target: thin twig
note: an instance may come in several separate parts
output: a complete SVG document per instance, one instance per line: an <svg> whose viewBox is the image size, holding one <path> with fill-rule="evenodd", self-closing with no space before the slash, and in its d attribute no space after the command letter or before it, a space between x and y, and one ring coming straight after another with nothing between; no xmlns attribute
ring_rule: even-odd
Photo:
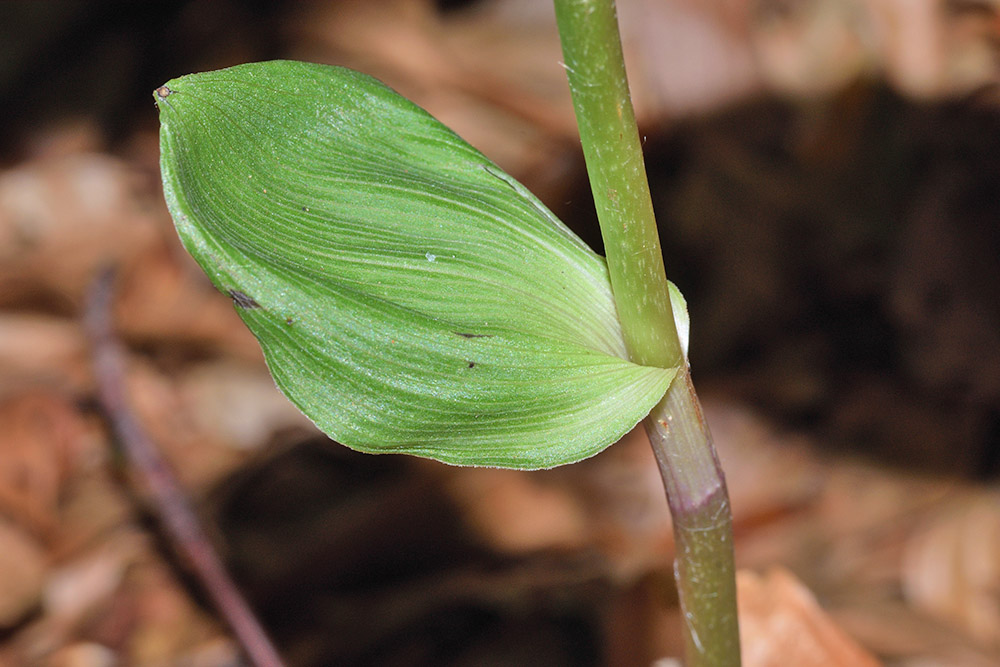
<svg viewBox="0 0 1000 667"><path fill-rule="evenodd" d="M126 399L124 352L113 330L111 312L114 272L110 270L101 274L92 287L85 315L85 324L90 338L99 399L118 439L126 460L150 494L163 529L180 554L187 559L194 573L222 617L230 627L251 663L257 667L282 667L282 661L250 607L229 576L202 529L190 504L173 473L144 429L134 415Z"/></svg>

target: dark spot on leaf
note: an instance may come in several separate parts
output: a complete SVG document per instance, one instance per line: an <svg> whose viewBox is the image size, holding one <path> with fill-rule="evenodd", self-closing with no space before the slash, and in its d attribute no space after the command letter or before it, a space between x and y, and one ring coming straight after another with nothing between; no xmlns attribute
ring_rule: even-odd
<svg viewBox="0 0 1000 667"><path fill-rule="evenodd" d="M493 337L493 334L480 334L461 332L452 332L457 335L466 338L484 338Z"/></svg>
<svg viewBox="0 0 1000 667"><path fill-rule="evenodd" d="M237 307L245 309L255 309L260 308L260 304L251 297L241 291L233 289L229 289L228 293Z"/></svg>
<svg viewBox="0 0 1000 667"><path fill-rule="evenodd" d="M155 92L158 98L164 99L174 92L171 89L164 85L157 88Z"/></svg>
<svg viewBox="0 0 1000 667"><path fill-rule="evenodd" d="M285 321L286 324L290 326L293 325L294 320L293 319L292 317L287 317Z"/></svg>
<svg viewBox="0 0 1000 667"><path fill-rule="evenodd" d="M309 212L310 210L308 206L302 206L302 211L305 212Z"/></svg>
<svg viewBox="0 0 1000 667"><path fill-rule="evenodd" d="M468 368L474 368L476 364L474 363L476 362L469 361L468 364Z"/></svg>

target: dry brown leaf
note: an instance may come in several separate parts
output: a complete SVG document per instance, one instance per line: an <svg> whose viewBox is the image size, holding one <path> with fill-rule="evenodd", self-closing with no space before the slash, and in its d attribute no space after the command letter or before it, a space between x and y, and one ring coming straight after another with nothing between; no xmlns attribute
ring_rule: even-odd
<svg viewBox="0 0 1000 667"><path fill-rule="evenodd" d="M1000 33L1000 22L997 15L1000 5L994 0L979 2L957 2L950 0L867 0L874 41L886 76L905 94L920 98L932 98L964 94L997 79L999 73L995 42Z"/></svg>
<svg viewBox="0 0 1000 667"><path fill-rule="evenodd" d="M9 629L24 618L38 604L45 581L47 569L47 558L40 545L26 532L5 520L0 520L0 629Z"/></svg>
<svg viewBox="0 0 1000 667"><path fill-rule="evenodd" d="M61 390L79 392L90 386L90 363L87 345L82 329L78 321L34 313L15 312L0 312L0 391L33 384L43 384L52 386Z"/></svg>
<svg viewBox="0 0 1000 667"><path fill-rule="evenodd" d="M49 634L58 635L69 634L97 609L113 596L121 585L129 568L140 559L144 549L148 548L148 541L133 528L126 527L112 532L104 537L114 539L106 539L89 550L74 554L73 558L53 568L46 581L44 595L45 622L50 625Z"/></svg>
<svg viewBox="0 0 1000 667"><path fill-rule="evenodd" d="M552 4L535 0L498 0L476 3L462 11L440 13L430 0L355 0L335 3L311 3L291 24L296 58L352 66L378 78L422 106L513 175L526 181L544 201L554 201L565 192L565 180L579 172L579 145ZM692 1L621 0L619 6L625 53L639 123L651 132L670 118L713 109L760 88L745 39L734 37L722 11Z"/></svg>
<svg viewBox="0 0 1000 667"><path fill-rule="evenodd" d="M137 250L154 241L159 233L152 211L160 207L125 164L109 156L96 154L76 154L37 161L0 173L0 306L14 305L26 300L55 302L63 307L78 305L96 270L108 264L134 257Z"/></svg>
<svg viewBox="0 0 1000 667"><path fill-rule="evenodd" d="M180 344L208 349L254 361L263 366L263 358L256 340L239 318L231 301L215 289L174 237L169 242L152 244L135 250L135 255L117 279L114 309L116 327L124 339L144 342Z"/></svg>
<svg viewBox="0 0 1000 667"><path fill-rule="evenodd" d="M803 434L781 430L746 407L730 401L714 399L711 393L705 393L703 406L727 479L736 531L746 531L798 511L815 501L820 491L823 467Z"/></svg>
<svg viewBox="0 0 1000 667"><path fill-rule="evenodd" d="M641 126L656 128L674 119L712 111L757 92L761 84L750 46L744 36L731 22L724 3L692 0L619 0L618 9L629 82L637 117Z"/></svg>
<svg viewBox="0 0 1000 667"><path fill-rule="evenodd" d="M1000 491L984 491L965 494L935 512L909 540L906 546L902 575L903 588L907 599L920 609L936 617L957 625L984 644L995 648L1000 647Z"/></svg>
<svg viewBox="0 0 1000 667"><path fill-rule="evenodd" d="M904 603L896 600L888 602L860 604L839 608L834 615L839 625L891 665L919 667L995 667L998 663L996 652L977 647L965 635Z"/></svg>
<svg viewBox="0 0 1000 667"><path fill-rule="evenodd" d="M25 137L23 148L25 155L25 161L51 160L79 154L94 154L104 151L106 147L101 128L95 119L90 117L67 117L31 130L29 136Z"/></svg>
<svg viewBox="0 0 1000 667"><path fill-rule="evenodd" d="M645 435L640 427L598 456L571 467L532 473L475 469L450 469L449 491L475 529L492 546L502 551L525 552L550 548L595 548L608 556L615 578L628 583L652 571L669 570L673 546L671 520L659 471ZM821 466L800 435L782 433L746 409L725 401L708 399L704 407L727 473L737 531L746 532L804 510L815 502L820 491Z"/></svg>
<svg viewBox="0 0 1000 667"><path fill-rule="evenodd" d="M466 520L472 529L493 548L502 552L515 553L580 547L588 538L588 523L581 507L566 490L545 484L538 477L516 471L488 469L457 470L448 483L449 492L462 508Z"/></svg>
<svg viewBox="0 0 1000 667"><path fill-rule="evenodd" d="M184 486L196 493L213 485L245 461L250 452L266 445L276 433L293 429L301 433L317 433L314 426L278 390L263 364L257 361L243 361L226 357L182 364L179 368L166 368L138 355L128 357L126 384L129 406L143 427L176 471Z"/></svg>
<svg viewBox="0 0 1000 667"><path fill-rule="evenodd" d="M375 76L426 109L510 173L531 180L535 193L544 198L576 167L574 148L576 129L563 70L557 65L562 56L548 3L534 3L526 15L505 11L495 3L486 3L467 14L444 18L429 0L351 0L347 2L311 4L292 23L295 58L350 66ZM545 18L535 22L540 10Z"/></svg>
<svg viewBox="0 0 1000 667"><path fill-rule="evenodd" d="M865 40L867 19L861 0L824 0L817 2L784 2L778 1L762 1L753 16L751 35L760 70L768 88L776 92L810 97L831 94L859 77L869 65L871 56L869 46Z"/></svg>
<svg viewBox="0 0 1000 667"><path fill-rule="evenodd" d="M216 442L221 446L238 451L256 450L268 443L275 433L289 429L318 434L318 430L277 388L263 363L248 363L227 359L192 365L176 377L176 388L180 409L188 414L199 437Z"/></svg>
<svg viewBox="0 0 1000 667"><path fill-rule="evenodd" d="M800 667L875 667L880 663L838 627L822 609L808 589L789 572L780 568L773 568L764 576L745 570L737 572L738 600L743 663L746 667L785 667L789 665Z"/></svg>
<svg viewBox="0 0 1000 667"><path fill-rule="evenodd" d="M493 548L506 553L524 553L554 549L598 550L607 556L611 576L621 581L632 581L652 570L669 570L673 542L670 519L661 479L646 438L639 428L605 451L579 464L546 471L528 472L481 469L447 469L447 491L460 508L469 525Z"/></svg>
<svg viewBox="0 0 1000 667"><path fill-rule="evenodd" d="M761 0L750 15L751 38L765 82L772 91L803 97L832 94L863 75L880 73L904 95L919 98L940 98L965 94L999 79L995 45L1000 29L996 0L963 3L950 0L819 0L811 2L788 2L784 0Z"/></svg>
<svg viewBox="0 0 1000 667"><path fill-rule="evenodd" d="M650 445L642 427L638 427L599 456L555 472L575 481L577 497L592 527L594 543L609 557L612 567L611 574L620 582L631 582L649 573L670 571L674 546L671 520L662 480Z"/></svg>
<svg viewBox="0 0 1000 667"><path fill-rule="evenodd" d="M176 663L177 657L192 647L216 636L220 632L217 623L198 608L166 567L159 563L147 563L131 571L122 594L129 596L134 614L134 626L127 639L125 656L129 664L167 667Z"/></svg>
<svg viewBox="0 0 1000 667"><path fill-rule="evenodd" d="M118 658L114 651L96 642L78 642L66 646L57 651L46 660L45 667L116 667L119 663Z"/></svg>
<svg viewBox="0 0 1000 667"><path fill-rule="evenodd" d="M238 447L218 440L218 429L207 432L202 429L194 411L187 405L179 389L182 374L168 373L139 357L132 357L128 361L126 382L130 408L177 475L184 488L193 490L206 488L236 467L245 458Z"/></svg>
<svg viewBox="0 0 1000 667"><path fill-rule="evenodd" d="M61 396L40 391L5 397L0 403L0 484L0 511L39 536L48 536L59 522L59 501L66 481L74 465L93 444L90 430L73 404Z"/></svg>

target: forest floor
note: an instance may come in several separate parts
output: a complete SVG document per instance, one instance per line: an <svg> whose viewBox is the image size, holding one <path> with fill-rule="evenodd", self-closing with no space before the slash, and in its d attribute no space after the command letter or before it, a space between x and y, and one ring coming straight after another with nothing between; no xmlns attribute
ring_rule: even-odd
<svg viewBox="0 0 1000 667"><path fill-rule="evenodd" d="M418 0L278 3L263 17L230 3L162 3L163 7L118 11L116 3L56 4L46 19L30 9L6 7L10 49L0 79L5 119L0 168L0 664L70 667L240 664L238 647L160 526L148 487L124 464L96 394L93 347L83 328L89 295L101 271L114 265L113 323L125 347L127 403L168 461L215 545L291 665L643 665L682 654L669 517L655 461L641 432L577 465L537 473L460 468L404 457L359 455L329 441L278 392L229 298L215 291L178 242L160 192L154 87L184 72L279 56L349 65L374 75L416 100L533 190L588 241L599 247L550 12L531 0L435 3ZM1000 125L993 93L998 20L992 4L947 10L938 2L893 23L888 1L815 2L805 11L763 1L755 13L685 1L621 0L622 24L670 274L691 303L693 370L728 479L734 513L745 665L989 666L1000 663L1000 248L996 187ZM879 33L877 49L861 36Z"/></svg>

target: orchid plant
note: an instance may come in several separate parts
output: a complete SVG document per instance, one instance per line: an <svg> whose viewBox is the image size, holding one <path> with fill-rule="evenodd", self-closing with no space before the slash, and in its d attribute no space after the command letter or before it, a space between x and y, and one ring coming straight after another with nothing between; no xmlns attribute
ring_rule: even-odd
<svg viewBox="0 0 1000 667"><path fill-rule="evenodd" d="M161 168L165 197L181 241L217 287L231 297L244 322L258 339L275 382L288 398L334 440L362 452L411 454L454 464L531 470L569 464L599 453L643 421L663 473L677 544L676 566L690 665L738 665L731 518L725 484L691 381L686 352L689 325L683 297L665 275L626 77L612 0L554 0L568 76L608 259L595 254L526 188L426 112L370 76L339 67L289 61L255 63L173 79L154 91L161 118Z"/></svg>

